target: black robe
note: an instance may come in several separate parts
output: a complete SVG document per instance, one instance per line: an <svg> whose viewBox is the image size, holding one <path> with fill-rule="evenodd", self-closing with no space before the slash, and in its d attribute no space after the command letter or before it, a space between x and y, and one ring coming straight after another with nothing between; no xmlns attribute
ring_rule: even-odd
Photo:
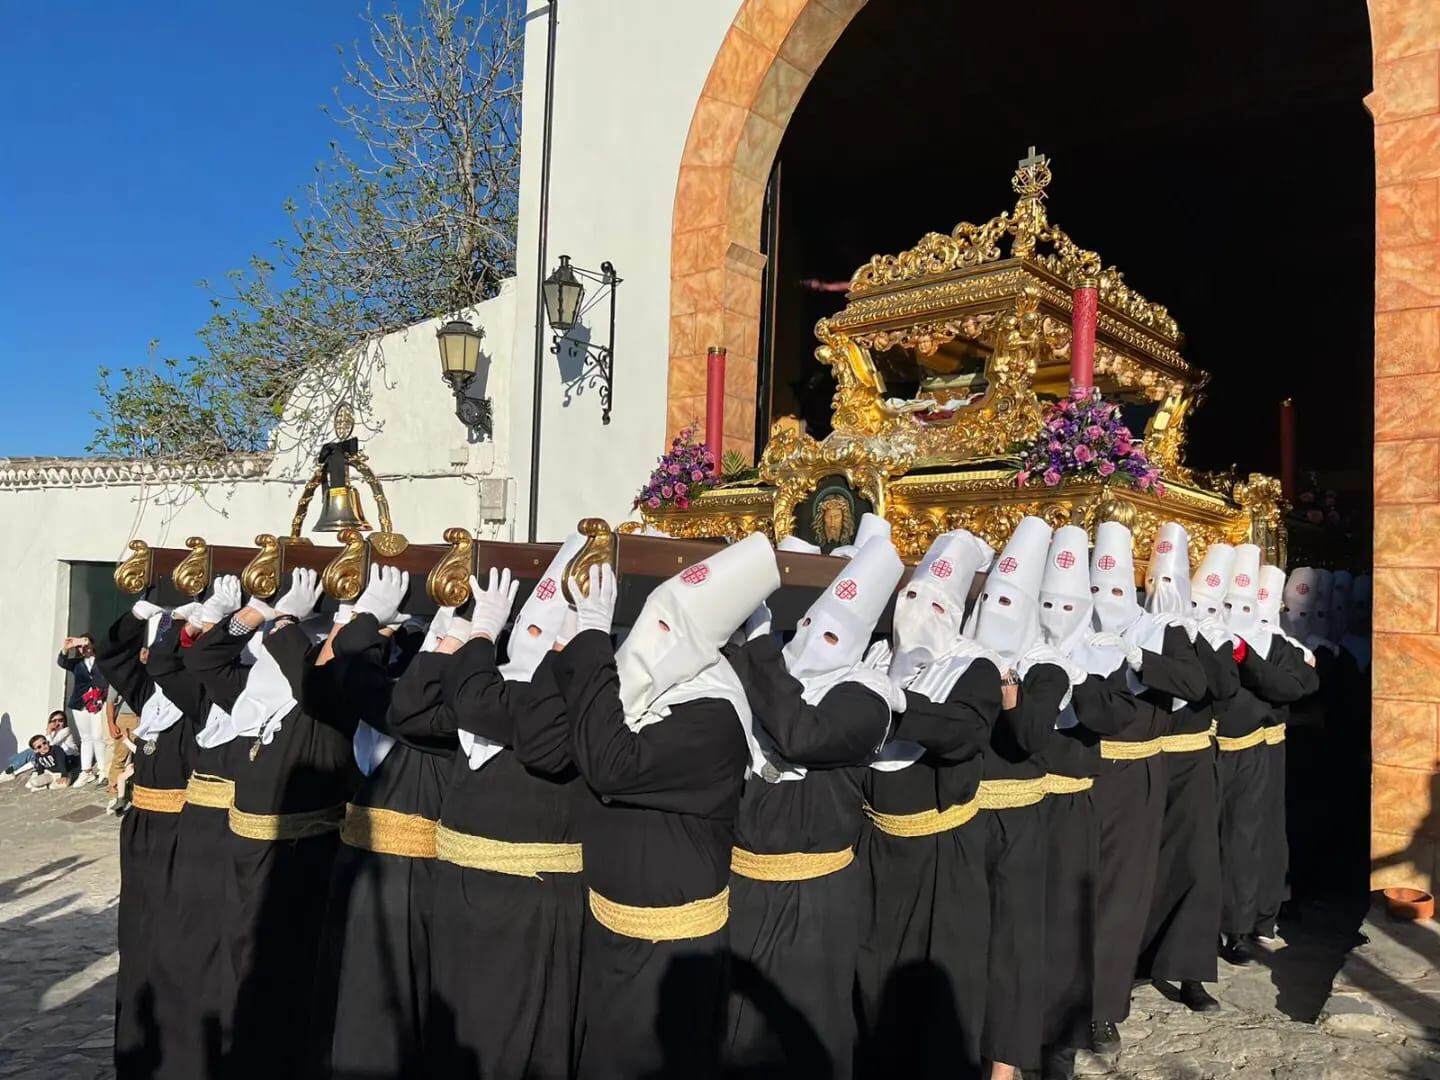
<svg viewBox="0 0 1440 1080"><path fill-rule="evenodd" d="M318 962L314 1033L317 1075L342 1080L420 1080L428 1075L422 1053L422 1036L430 998L431 896L435 859L372 851L342 842L334 861ZM389 675L387 661L392 645L372 615L357 616L334 637L334 683L341 707L396 741L352 797L353 804L437 821L454 746L453 723L444 720L443 676L453 657L432 652L417 654L397 679Z"/></svg>
<svg viewBox="0 0 1440 1080"><path fill-rule="evenodd" d="M988 833L979 816L955 828L925 837L893 836L871 825L861 834L862 914L856 980L861 1029L861 1070L866 1077L979 1077L985 1012L990 906L985 867ZM865 798L875 812L894 816L943 811L974 801L981 777L982 756L1001 710L1000 675L993 663L978 659L964 671L943 703L907 691L907 710L895 717L891 738L921 745L925 755L906 768L890 771L869 768L864 776Z"/></svg>
<svg viewBox="0 0 1440 1080"><path fill-rule="evenodd" d="M528 1077L537 1080L563 1080L571 1066L584 912L583 884L580 873L561 872L524 876L462 866L438 859L433 890L431 971L432 997L425 1035L428 1076ZM579 842L580 783L573 767L553 773L528 768L514 752L517 725L526 718L549 730L564 726L564 706L551 674L556 656L546 656L529 683L507 681L498 672L495 645L474 637L455 654L445 673L446 712L437 717L505 747L476 771L461 750L454 755L444 795L440 824L453 831L510 843L574 844Z"/></svg>
<svg viewBox="0 0 1440 1080"><path fill-rule="evenodd" d="M170 931L180 907L175 870L180 814L131 807L120 826L121 885L117 919L119 964L116 982L115 1065L117 1078L151 1077L193 1080L195 1059L181 1053L180 1038L186 1026L189 988L162 959L175 944ZM126 612L96 642L96 667L138 717L158 685L182 712L182 718L155 738L148 749L137 741L132 785L164 792L183 790L188 779L193 730L185 713L184 676L178 657L180 626L174 626L151 648L148 665L139 661L148 623Z"/></svg>
<svg viewBox="0 0 1440 1080"><path fill-rule="evenodd" d="M1167 790L1164 754L1133 760L1104 760L1093 791L1100 833L1100 870L1097 909L1095 1020L1119 1023L1129 1015L1130 997L1155 886ZM1137 696L1133 722L1104 737L1121 742L1144 742L1171 733L1172 697L1188 701L1202 700L1208 689L1205 672L1193 644L1182 626L1169 626L1164 633L1161 652L1144 651L1139 678L1147 688Z"/></svg>
<svg viewBox="0 0 1440 1080"><path fill-rule="evenodd" d="M731 873L731 995L726 1037L726 1069L744 1077L849 1078L852 1073L856 1036L852 999L860 930L861 870L853 863L829 874L800 881L760 881ZM726 653L744 685L754 717L784 761L808 769L804 780L769 783L757 775L747 779L736 826L735 847L756 854L827 853L854 849L866 820L862 808L863 765L883 742L890 722L890 707L878 694L858 683L839 683L814 706L803 701L803 684L787 672L779 645L769 635Z"/></svg>
<svg viewBox="0 0 1440 1080"><path fill-rule="evenodd" d="M1217 977L1216 943L1220 932L1221 889L1218 770L1213 739L1200 749L1165 751L1166 796L1155 885L1141 950L1138 975L1156 980L1214 982ZM1218 653L1203 636L1196 636L1195 649L1207 676L1207 694L1171 714L1171 735L1199 735L1207 732L1218 711L1224 709L1240 685L1230 645L1224 644Z"/></svg>
<svg viewBox="0 0 1440 1080"><path fill-rule="evenodd" d="M294 839L253 839L235 834L233 824L224 849L228 852L223 935L235 981L230 1048L226 1064L226 1075L263 1077L267 1080L301 1076L308 1070L318 949L339 827ZM246 756L235 777L234 809L258 816L340 811L359 781L353 755L355 716L336 710L333 665L315 666L317 651L304 630L292 623L267 635L263 645L276 660L298 704L284 717L274 739L254 753L258 738L238 737ZM233 616L217 624L195 643L187 660L218 701L237 671L240 656L254 631L231 633Z"/></svg>
<svg viewBox="0 0 1440 1080"><path fill-rule="evenodd" d="M1242 750L1220 750L1219 759L1221 810L1222 909L1220 930L1227 935L1248 935L1256 930L1266 869L1265 861L1272 853L1267 839L1266 814L1269 809L1269 747L1263 742ZM1240 687L1218 719L1218 735L1223 738L1242 738L1264 727L1274 705L1299 699L1303 682L1298 672L1260 658L1247 646L1238 667Z"/></svg>
<svg viewBox="0 0 1440 1080"><path fill-rule="evenodd" d="M1099 860L1099 835L1094 812L1093 789L1049 794L1045 802L1047 827L1044 936L1044 1016L1041 1039L1046 1049L1088 1046L1093 1008L1095 926ZM1048 774L1069 779L1092 779L1100 772L1099 733L1086 723L1091 720L1102 728L1127 726L1136 706L1120 669L1108 676L1090 675L1073 689L1074 725L1046 733L1038 758Z"/></svg>
<svg viewBox="0 0 1440 1080"><path fill-rule="evenodd" d="M987 834L986 874L989 891L989 953L982 1053L987 1060L1009 1064L1025 1071L1039 1068L1045 1026L1047 819L1046 799L1031 805L982 811ZM986 748L983 781L1044 779L1046 771L1042 756L1053 735L1061 701L1070 684L1063 668L1042 662L1025 673L1016 708L1002 711Z"/></svg>
<svg viewBox="0 0 1440 1080"><path fill-rule="evenodd" d="M1257 909L1254 932L1267 937L1274 934L1281 905L1288 897L1289 843L1287 833L1287 739L1266 745L1264 832L1262 840L1265 852L1257 900ZM1319 690L1319 681L1315 671L1305 662L1302 650L1276 634L1272 639L1267 658L1271 664L1293 676L1300 683L1300 691L1289 700L1298 700ZM1290 709L1287 701L1275 702L1265 719L1267 731L1285 731Z"/></svg>
<svg viewBox="0 0 1440 1080"><path fill-rule="evenodd" d="M672 706L668 716L633 733L625 724L612 643L606 634L592 630L579 633L558 656L556 674L573 726L573 760L596 798L590 801L582 825L587 889L608 901L644 908L671 907L716 897L728 888L735 821L750 755L734 706L724 699L701 698ZM617 934L591 916L584 926L577 1062L578 1077L630 1080L664 1077L712 1077L719 1074L727 990L727 928L696 938L653 942Z"/></svg>

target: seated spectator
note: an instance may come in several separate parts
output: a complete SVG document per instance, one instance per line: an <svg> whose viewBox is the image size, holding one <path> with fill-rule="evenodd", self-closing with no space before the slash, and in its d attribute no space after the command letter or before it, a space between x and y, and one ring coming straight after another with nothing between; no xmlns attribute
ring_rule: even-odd
<svg viewBox="0 0 1440 1080"><path fill-rule="evenodd" d="M27 789L32 791L47 788L62 788L70 786L69 774L74 767L74 763L62 748L52 745L45 735L36 735L29 740L29 747L35 755L32 762L34 771L26 784Z"/></svg>
<svg viewBox="0 0 1440 1080"><path fill-rule="evenodd" d="M71 758L79 758L79 747L75 734L70 728L65 713L61 710L55 710L50 715L47 722L46 737L51 744L60 748Z"/></svg>
<svg viewBox="0 0 1440 1080"><path fill-rule="evenodd" d="M12 757L0 776L0 782L7 782L12 780L18 775L30 771L33 767L33 763L35 755L33 750L27 748L20 751Z"/></svg>

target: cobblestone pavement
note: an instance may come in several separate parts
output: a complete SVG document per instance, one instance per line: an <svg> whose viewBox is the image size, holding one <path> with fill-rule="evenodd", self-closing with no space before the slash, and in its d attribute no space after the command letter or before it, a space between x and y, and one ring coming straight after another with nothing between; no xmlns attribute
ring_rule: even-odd
<svg viewBox="0 0 1440 1080"><path fill-rule="evenodd" d="M1310 908L1282 929L1287 941L1270 951L1264 963L1237 969L1222 963L1218 995L1224 1010L1215 1016L1196 1016L1149 985L1137 989L1132 1017L1121 1028L1126 1047L1110 1060L1083 1054L1076 1071L1080 1077L1114 1076L1134 1080L1229 1080L1240 1077L1279 1080L1440 1080L1440 929L1434 924L1395 923L1374 908L1356 931L1361 912ZM0 783L0 962L0 1077L33 1080L110 1080L114 1014L115 921L118 890L117 821L103 814L103 789L26 793L22 782Z"/></svg>

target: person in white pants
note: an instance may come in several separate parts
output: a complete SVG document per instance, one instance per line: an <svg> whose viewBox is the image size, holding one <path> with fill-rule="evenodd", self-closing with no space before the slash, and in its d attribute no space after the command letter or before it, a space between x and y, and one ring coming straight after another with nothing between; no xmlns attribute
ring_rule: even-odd
<svg viewBox="0 0 1440 1080"><path fill-rule="evenodd" d="M72 675L73 683L67 705L72 727L80 745L80 772L73 786L83 786L98 779L97 766L103 765L106 732L104 706L109 684L95 665L93 643L87 635L66 638L62 644L58 664Z"/></svg>

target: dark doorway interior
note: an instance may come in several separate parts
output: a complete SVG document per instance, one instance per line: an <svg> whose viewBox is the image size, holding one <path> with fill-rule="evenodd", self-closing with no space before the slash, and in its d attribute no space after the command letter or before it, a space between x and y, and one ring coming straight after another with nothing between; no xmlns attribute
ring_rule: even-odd
<svg viewBox="0 0 1440 1080"><path fill-rule="evenodd" d="M1192 420L1189 457L1197 467L1279 472L1278 403L1294 398L1301 471L1319 470L1367 515L1371 455L1374 210L1373 126L1361 99L1370 91L1371 61L1367 8L1358 0L1219 0L1207 4L1122 0L1101 4L984 5L911 0L869 0L839 40L803 97L785 134L772 180L773 320L767 328L774 368L762 395L762 434L772 416L800 414L823 435L832 383L813 358L815 321L843 305L843 293L818 291L806 281L842 282L873 253L902 251L928 230L947 231L959 220L982 221L1014 204L1008 177L1031 143L1052 159L1049 216L1082 245L1095 249L1145 295L1168 306L1186 335L1185 356L1213 374L1207 401Z"/></svg>

